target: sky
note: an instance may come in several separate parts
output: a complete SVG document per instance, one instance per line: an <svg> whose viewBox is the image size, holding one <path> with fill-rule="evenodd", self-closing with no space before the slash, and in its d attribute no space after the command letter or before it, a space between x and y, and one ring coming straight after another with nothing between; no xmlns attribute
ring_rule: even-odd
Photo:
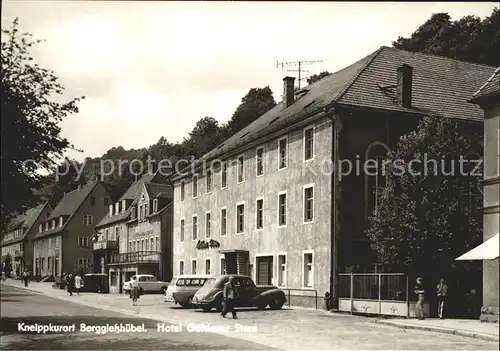
<svg viewBox="0 0 500 351"><path fill-rule="evenodd" d="M86 99L79 103L80 113L68 116L62 123L62 135L84 153L69 151L67 155L80 161L87 157L100 157L111 147L138 148L147 147L157 142L162 136L173 142L182 141L201 117L210 116L224 124L229 118L250 88L270 86L278 103L281 99L282 79L288 75L297 75L277 68L276 62L304 60L321 61L304 67L306 76L324 71L336 72L383 46L388 46L400 36L408 37L435 12L448 12L454 21L466 15L489 16L496 2L449 3L413 2L345 2L248 2L48 1L2 1L2 29L8 26L15 17L19 18L20 32L31 32L35 38L47 40L36 46L33 52L36 61L45 68L53 69L66 89L66 99L84 95Z"/></svg>

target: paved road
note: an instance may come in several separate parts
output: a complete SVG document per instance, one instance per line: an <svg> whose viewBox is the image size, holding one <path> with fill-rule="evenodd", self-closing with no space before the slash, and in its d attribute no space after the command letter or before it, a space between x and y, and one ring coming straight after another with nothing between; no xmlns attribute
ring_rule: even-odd
<svg viewBox="0 0 500 351"><path fill-rule="evenodd" d="M30 288L58 298L54 299L41 296L34 296L22 289L6 288L6 295L2 297L2 316L10 317L11 333L13 326L12 318L21 317L50 315L45 320L60 318L80 323L89 320L91 324L100 324L122 322L141 324L140 318L153 318L170 323L182 324L185 328L188 324L219 326L228 325L234 328L237 323L252 328L258 328L257 333L251 330L238 333L168 333L160 335L156 332L156 322L145 322L148 333L144 334L98 335L83 334L83 344L79 341L67 341L67 335L59 335L57 340L47 339L46 344L30 345L27 334L7 336L21 338L22 344L17 343L16 339L4 339L12 343L6 347L18 349L43 348L100 349L103 338L107 349L134 348L149 349L155 347L159 349L270 349L293 350L498 350L498 343L485 341L453 335L402 329L375 323L369 318L288 308L278 311L239 310L239 320L222 319L219 314L180 309L169 303L165 303L161 295L145 295L140 298L139 306L132 306L130 299L124 295L102 294L85 294L69 297L63 291L50 288L50 284L33 283ZM31 340L43 340L52 336L37 336L31 336Z"/></svg>
<svg viewBox="0 0 500 351"><path fill-rule="evenodd" d="M121 314L88 307L52 298L36 293L7 286L1 286L1 317L0 321L1 341L1 349L25 350L30 349L78 349L97 350L102 348L111 349L162 349L185 350L206 349L269 350L269 347L248 341L205 332L188 332L188 326L183 326L184 331L164 332L157 332L157 322L147 319L134 318ZM79 331L81 322L90 325L102 325L119 323L145 327L148 332L132 332L100 334ZM36 323L46 325L75 325L75 332L53 332L39 335L35 332L19 331L19 323L25 323L24 327ZM177 326L169 324L165 327L174 328Z"/></svg>

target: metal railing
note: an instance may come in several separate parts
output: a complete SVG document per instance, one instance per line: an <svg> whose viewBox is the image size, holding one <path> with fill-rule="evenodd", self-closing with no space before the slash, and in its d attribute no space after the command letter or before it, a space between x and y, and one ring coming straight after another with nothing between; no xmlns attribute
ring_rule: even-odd
<svg viewBox="0 0 500 351"><path fill-rule="evenodd" d="M110 264L125 263L159 263L161 258L161 253L154 251L140 251L136 252L117 254L112 254L111 257Z"/></svg>
<svg viewBox="0 0 500 351"><path fill-rule="evenodd" d="M373 310L379 312L368 312L373 313L382 314L382 306L384 303L399 304L406 304L408 307L409 297L408 277L403 273L339 273L339 299L350 300L350 312L354 311L355 302L365 301L374 304Z"/></svg>
<svg viewBox="0 0 500 351"><path fill-rule="evenodd" d="M106 240L102 241L98 241L93 243L93 249L94 251L101 250L114 249L118 249L118 241L116 240Z"/></svg>
<svg viewBox="0 0 500 351"><path fill-rule="evenodd" d="M303 289L283 288L279 288L278 286L279 290L287 291L287 299L288 307L292 306L291 305L291 296L304 297L310 297L312 296L304 295L291 295L291 291L296 291L305 292L314 293L315 303L315 307L317 311L318 307L318 294L316 290L310 289Z"/></svg>

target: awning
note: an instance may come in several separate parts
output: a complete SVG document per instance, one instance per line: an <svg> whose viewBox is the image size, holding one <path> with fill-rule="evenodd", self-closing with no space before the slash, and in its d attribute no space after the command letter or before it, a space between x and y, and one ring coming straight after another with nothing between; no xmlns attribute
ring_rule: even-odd
<svg viewBox="0 0 500 351"><path fill-rule="evenodd" d="M499 246L500 242L499 241L500 233L494 236L475 248L464 254L455 260L493 260L499 258Z"/></svg>

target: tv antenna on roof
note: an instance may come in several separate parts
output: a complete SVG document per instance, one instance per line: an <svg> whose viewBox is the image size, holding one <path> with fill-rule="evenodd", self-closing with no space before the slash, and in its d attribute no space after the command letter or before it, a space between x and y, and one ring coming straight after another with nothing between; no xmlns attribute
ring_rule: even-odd
<svg viewBox="0 0 500 351"><path fill-rule="evenodd" d="M281 68L281 70L284 70L288 72L298 72L298 87L300 90L300 85L302 80L306 79L306 77L302 77L302 73L308 72L307 70L303 70L302 67L304 65L311 65L311 64L323 62L322 60L311 60L309 61L286 61L282 62L276 61L276 68ZM286 69L284 68L289 68L287 67L295 67L298 69Z"/></svg>

